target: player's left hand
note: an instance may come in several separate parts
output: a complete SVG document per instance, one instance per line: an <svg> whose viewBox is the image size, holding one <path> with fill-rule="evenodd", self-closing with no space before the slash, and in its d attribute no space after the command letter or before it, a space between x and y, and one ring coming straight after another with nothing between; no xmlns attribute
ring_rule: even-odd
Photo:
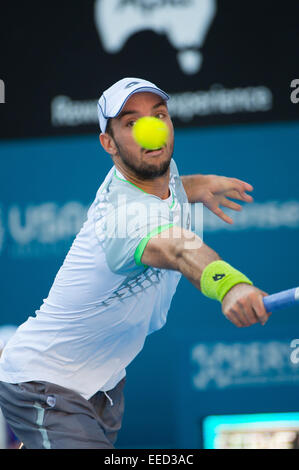
<svg viewBox="0 0 299 470"><path fill-rule="evenodd" d="M253 189L252 185L241 180L233 178L215 175L200 175L201 177L198 185L196 188L196 200L203 203L205 206L220 218L227 223L233 224L233 219L224 213L220 206L226 207L233 210L238 211L242 210L242 205L230 200L230 198L250 203L254 199L245 191L252 191Z"/></svg>

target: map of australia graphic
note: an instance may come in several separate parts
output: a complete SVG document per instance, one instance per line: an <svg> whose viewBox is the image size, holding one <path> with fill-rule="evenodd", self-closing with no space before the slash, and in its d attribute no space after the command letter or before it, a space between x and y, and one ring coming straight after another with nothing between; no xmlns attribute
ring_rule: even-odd
<svg viewBox="0 0 299 470"><path fill-rule="evenodd" d="M200 49L203 44L208 31L216 14L216 0L134 0L95 0L95 22L104 50L111 54L120 52L130 37L143 30L151 30L158 34L166 35L170 43L177 51L177 58L179 66L185 74L195 74L200 70L203 59Z"/></svg>

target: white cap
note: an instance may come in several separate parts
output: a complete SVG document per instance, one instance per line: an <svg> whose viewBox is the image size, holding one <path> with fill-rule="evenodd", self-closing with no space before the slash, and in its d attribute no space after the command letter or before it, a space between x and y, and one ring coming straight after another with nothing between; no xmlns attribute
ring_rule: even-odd
<svg viewBox="0 0 299 470"><path fill-rule="evenodd" d="M168 95L154 84L146 80L137 78L125 78L120 80L104 91L98 102L98 115L101 131L105 133L108 119L116 117L120 112L128 99L134 94L140 92L151 92L157 94L166 100L170 99Z"/></svg>

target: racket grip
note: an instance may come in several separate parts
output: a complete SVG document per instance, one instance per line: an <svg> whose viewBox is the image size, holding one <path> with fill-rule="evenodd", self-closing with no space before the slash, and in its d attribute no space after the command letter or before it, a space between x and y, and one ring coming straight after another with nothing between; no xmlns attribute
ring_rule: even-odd
<svg viewBox="0 0 299 470"><path fill-rule="evenodd" d="M267 296L263 298L265 308L267 312L273 312L273 311L292 306L297 302L299 302L299 287L283 291Z"/></svg>

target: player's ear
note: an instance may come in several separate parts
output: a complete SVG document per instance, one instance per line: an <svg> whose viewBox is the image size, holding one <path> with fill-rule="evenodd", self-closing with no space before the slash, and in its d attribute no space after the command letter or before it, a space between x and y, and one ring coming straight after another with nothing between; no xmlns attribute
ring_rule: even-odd
<svg viewBox="0 0 299 470"><path fill-rule="evenodd" d="M106 152L113 156L117 153L117 149L114 141L111 135L107 133L102 133L99 135L99 139L102 146Z"/></svg>

